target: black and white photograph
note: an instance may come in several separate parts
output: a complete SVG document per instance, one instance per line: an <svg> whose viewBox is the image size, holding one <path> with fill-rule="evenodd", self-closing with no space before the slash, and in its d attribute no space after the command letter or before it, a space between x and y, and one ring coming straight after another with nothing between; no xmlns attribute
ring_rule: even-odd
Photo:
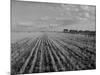
<svg viewBox="0 0 100 75"><path fill-rule="evenodd" d="M66 73L70 71L91 70L95 70L96 68L96 6L94 5L73 4L65 3L57 3L45 2L27 1L11 0L11 28L11 55L11 75L24 74L44 73L59 72L66 72Z"/></svg>

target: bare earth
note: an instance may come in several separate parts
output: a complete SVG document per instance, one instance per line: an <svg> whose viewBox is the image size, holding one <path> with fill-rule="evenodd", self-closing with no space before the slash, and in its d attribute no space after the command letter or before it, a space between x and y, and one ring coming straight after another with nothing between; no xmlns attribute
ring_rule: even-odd
<svg viewBox="0 0 100 75"><path fill-rule="evenodd" d="M11 69L12 75L17 74L22 74L37 73L50 72L67 71L84 70L88 70L97 68L96 67L96 55L95 40L95 36L90 37L79 34L62 33L52 32L41 32L36 33L17 33L13 33L11 37L12 37L11 52Z"/></svg>

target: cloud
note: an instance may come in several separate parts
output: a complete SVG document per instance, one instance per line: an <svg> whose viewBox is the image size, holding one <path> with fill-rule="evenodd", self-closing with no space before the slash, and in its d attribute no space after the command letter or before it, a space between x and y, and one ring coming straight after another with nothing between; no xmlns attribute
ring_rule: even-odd
<svg viewBox="0 0 100 75"><path fill-rule="evenodd" d="M75 28L75 25L83 23L82 27L84 24L85 26L87 22L90 27L92 25L88 23L93 23L94 25L95 21L95 7L93 6L80 5L66 4L59 4L49 3L31 2L33 3L29 2L20 2L16 1L18 2L13 2L12 7L12 24L13 26L18 24L19 25L23 25L22 28L24 27L26 30L28 26L28 29L32 29L32 30L37 28L38 30L38 28L42 29L52 27L58 27L59 29L59 25L62 29L64 25L65 26L69 26L69 27L73 25L74 25ZM31 28L32 26L33 28L33 29ZM26 29L25 27L26 25Z"/></svg>

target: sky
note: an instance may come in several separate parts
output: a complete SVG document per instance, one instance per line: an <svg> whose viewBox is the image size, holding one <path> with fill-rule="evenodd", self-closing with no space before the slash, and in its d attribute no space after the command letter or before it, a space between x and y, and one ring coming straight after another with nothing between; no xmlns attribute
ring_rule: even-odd
<svg viewBox="0 0 100 75"><path fill-rule="evenodd" d="M12 0L11 5L11 23L12 31L51 31L53 30L58 31L62 31L64 29L68 29L85 30L90 30L94 31L95 29L95 25L96 27L95 23L96 15L95 17L96 13L95 14L96 9L95 6L85 5L68 4L53 3L37 2L30 2L20 1Z"/></svg>

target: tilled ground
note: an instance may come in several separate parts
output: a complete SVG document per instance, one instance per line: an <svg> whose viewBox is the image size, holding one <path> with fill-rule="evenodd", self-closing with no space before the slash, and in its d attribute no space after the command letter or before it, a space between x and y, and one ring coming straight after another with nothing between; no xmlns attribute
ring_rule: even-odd
<svg viewBox="0 0 100 75"><path fill-rule="evenodd" d="M80 42L74 39L57 37L50 37L49 35L45 34L43 34L43 35L36 38L35 39L31 38L26 38L22 40L11 45L11 71L12 75L21 74L37 73L50 72L67 71L82 70L95 69L96 67L96 51L95 47Z"/></svg>

